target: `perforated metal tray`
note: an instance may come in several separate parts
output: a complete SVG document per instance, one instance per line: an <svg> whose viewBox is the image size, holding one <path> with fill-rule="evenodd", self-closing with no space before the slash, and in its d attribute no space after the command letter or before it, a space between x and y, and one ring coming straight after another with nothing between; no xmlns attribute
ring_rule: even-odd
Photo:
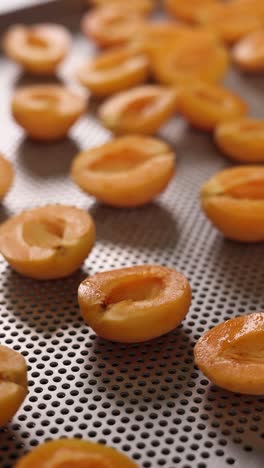
<svg viewBox="0 0 264 468"><path fill-rule="evenodd" d="M211 327L229 318L257 310L264 310L263 269L264 245L241 245L226 240L212 227L199 210L198 195L200 186L211 174L228 164L218 152L209 136L191 129L177 116L160 133L175 148L177 156L177 175L165 193L154 203L137 210L116 210L102 206L82 193L67 177L72 158L81 149L99 144L111 137L92 113L86 115L63 142L45 146L30 142L12 120L9 113L9 99L16 85L30 82L15 65L1 58L0 91L1 150L15 165L17 174L15 184L0 208L0 220L27 208L52 202L71 204L90 210L97 224L97 243L82 271L67 279L49 282L31 281L12 272L4 261L0 259L0 342L20 351L26 357L29 368L29 393L27 399L12 422L0 432L0 468L12 468L15 459L45 440L63 437L82 437L114 446L136 459L141 467L222 468L229 466L259 468L264 466L264 433L263 420L264 398L232 394L215 387L194 366L192 348L197 339ZM173 332L156 340L140 345L119 345L99 339L81 320L76 297L77 286L86 275L109 269L144 263L157 263L174 267L188 275L193 291L192 306L183 324ZM231 72L226 83L246 98L251 105L253 114L263 117L263 81L261 77L250 78ZM91 53L92 47L77 34L72 55L60 72L60 78L68 83L72 82L76 65Z"/></svg>

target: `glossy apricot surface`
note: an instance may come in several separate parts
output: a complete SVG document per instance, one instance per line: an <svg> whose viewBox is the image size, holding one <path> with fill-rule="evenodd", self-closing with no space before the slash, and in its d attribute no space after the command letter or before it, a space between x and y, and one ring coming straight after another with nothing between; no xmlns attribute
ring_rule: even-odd
<svg viewBox="0 0 264 468"><path fill-rule="evenodd" d="M229 121L245 115L247 111L247 104L237 95L223 87L204 82L194 82L192 85L185 87L179 95L179 110L192 125L203 130L213 130L219 123Z"/></svg>
<svg viewBox="0 0 264 468"><path fill-rule="evenodd" d="M216 129L215 134L215 141L224 154L233 160L244 163L260 163L264 162L264 120L249 118L242 119L237 119L233 121L220 124Z"/></svg>
<svg viewBox="0 0 264 468"><path fill-rule="evenodd" d="M64 60L70 49L71 38L67 29L60 25L52 24L38 24L31 26L16 25L9 28L5 36L3 44L5 53L16 62L22 65L25 70L33 74L40 75L49 75L54 74L59 64Z"/></svg>
<svg viewBox="0 0 264 468"><path fill-rule="evenodd" d="M14 416L23 402L27 394L27 366L24 357L19 353L6 346L0 345L0 426L7 424Z"/></svg>
<svg viewBox="0 0 264 468"><path fill-rule="evenodd" d="M14 177L14 172L12 164L2 155L0 153L0 201L4 197L9 190L12 184Z"/></svg>
<svg viewBox="0 0 264 468"><path fill-rule="evenodd" d="M93 39L99 46L106 47L120 45L128 43L137 33L144 20L140 11L135 12L133 9L127 8L121 8L117 5L112 5L103 7L96 8L85 14L82 20L81 26L84 33L89 39Z"/></svg>
<svg viewBox="0 0 264 468"><path fill-rule="evenodd" d="M119 9L129 8L134 11L146 14L150 13L154 8L155 6L155 0L133 0L133 2L124 2L124 0L91 0L93 1L88 0L89 4L91 4L94 6L118 6Z"/></svg>
<svg viewBox="0 0 264 468"><path fill-rule="evenodd" d="M18 88L12 99L11 107L13 116L17 123L23 128L30 138L47 142L61 139L65 137L72 126L84 112L87 106L87 101L85 97L63 86L46 84L47 85L35 85Z"/></svg>
<svg viewBox="0 0 264 468"><path fill-rule="evenodd" d="M258 395L264 395L264 312L260 312L231 319L218 325L203 335L195 345L194 352L196 364L209 379L218 386L230 391L247 394Z"/></svg>
<svg viewBox="0 0 264 468"><path fill-rule="evenodd" d="M186 1L180 0L163 0L164 5L167 12L173 15L182 20L189 22L197 22L197 19L201 13L201 9L202 10L207 7L217 3L217 0L190 0Z"/></svg>
<svg viewBox="0 0 264 468"><path fill-rule="evenodd" d="M172 269L156 265L144 265L114 270L96 274L83 281L79 288L78 295L81 312L84 319L99 336L112 341L131 343L149 340L167 333L179 325L187 313L191 302L191 288L185 276Z"/></svg>
<svg viewBox="0 0 264 468"><path fill-rule="evenodd" d="M264 242L264 166L257 166L240 166L224 170L218 173L203 185L201 192L201 205L205 213L212 223L227 237L234 240L245 242Z"/></svg>
<svg viewBox="0 0 264 468"><path fill-rule="evenodd" d="M50 441L45 443L34 449L28 454L23 457L16 463L15 468L140 468L135 462L131 460L124 454L110 447L96 443L93 443L88 441L75 439L60 439L62 440Z"/></svg>
<svg viewBox="0 0 264 468"><path fill-rule="evenodd" d="M73 207L62 205L49 205L25 211L9 219L0 226L0 252L13 269L21 274L32 278L41 279L53 279L68 276L78 269L88 255L94 243L95 237L95 229L93 221L89 214L83 210Z"/></svg>
<svg viewBox="0 0 264 468"><path fill-rule="evenodd" d="M89 89L94 95L101 96L106 96L135 86L143 83L147 78L149 70L149 62L145 54L135 49L136 48L121 47L103 53L91 60L86 64L82 66L78 72L78 76L81 83Z"/></svg>
<svg viewBox="0 0 264 468"><path fill-rule="evenodd" d="M143 134L148 135L155 134L160 128L176 111L178 99L178 94L175 90L156 85L147 85L134 88L130 90L121 92L111 97L102 104L99 110L99 116L104 126L110 129L113 133L120 134L132 133L133 134Z"/></svg>
<svg viewBox="0 0 264 468"><path fill-rule="evenodd" d="M117 207L136 207L147 203L164 190L174 174L175 168L175 156L168 145L157 139L141 136L131 136L118 137L110 142L83 152L76 157L72 165L71 174L74 181L85 191L105 203Z"/></svg>
<svg viewBox="0 0 264 468"><path fill-rule="evenodd" d="M255 31L250 34L237 43L233 50L233 59L236 64L243 70L251 72L264 72L264 29L259 31Z"/></svg>

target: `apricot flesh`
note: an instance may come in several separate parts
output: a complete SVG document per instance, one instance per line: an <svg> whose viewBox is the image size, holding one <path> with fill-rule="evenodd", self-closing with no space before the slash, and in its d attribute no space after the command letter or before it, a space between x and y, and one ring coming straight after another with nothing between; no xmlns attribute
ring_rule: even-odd
<svg viewBox="0 0 264 468"><path fill-rule="evenodd" d="M44 141L53 141L61 139L65 137L72 126L84 112L87 105L87 101L85 97L63 86L46 84L48 85L35 85L22 87L17 90L13 97L11 106L12 110L12 114L17 123L21 126L32 139Z"/></svg>
<svg viewBox="0 0 264 468"><path fill-rule="evenodd" d="M12 164L0 154L0 201L4 197L9 190L12 184L14 177L14 172Z"/></svg>
<svg viewBox="0 0 264 468"><path fill-rule="evenodd" d="M156 265L145 265L126 268L95 274L82 282L78 291L79 304L83 318L100 337L113 341L128 343L141 342L158 337L172 330L181 323L188 311L191 300L191 288L185 276L172 269Z"/></svg>
<svg viewBox="0 0 264 468"><path fill-rule="evenodd" d="M106 96L120 91L125 90L142 83L147 79L149 68L149 63L147 57L139 51L133 48L127 48L116 48L100 55L81 67L78 73L79 81L85 86L96 96Z"/></svg>
<svg viewBox="0 0 264 468"><path fill-rule="evenodd" d="M124 0L91 0L93 1L88 3L92 3L95 6L99 7L106 6L117 6L121 9L130 7L129 8L134 11L146 14L150 13L154 8L155 4L155 0L133 0L133 2L129 3L130 4L124 2Z"/></svg>
<svg viewBox="0 0 264 468"><path fill-rule="evenodd" d="M99 110L99 116L103 124L114 133L119 134L138 134L151 135L156 133L160 128L173 114L176 110L178 99L178 92L172 89L156 85L144 85L125 91L119 93L107 99L101 106Z"/></svg>
<svg viewBox="0 0 264 468"><path fill-rule="evenodd" d="M247 111L247 105L240 97L223 87L203 82L194 82L193 84L184 88L179 96L179 110L192 125L203 130L212 130L219 124L245 115Z"/></svg>
<svg viewBox="0 0 264 468"><path fill-rule="evenodd" d="M16 463L15 468L140 468L135 462L131 460L124 454L112 448L97 443L93 443L88 441L75 439L60 439L62 440L50 441L45 443L34 449L28 454L23 457Z"/></svg>
<svg viewBox="0 0 264 468"><path fill-rule="evenodd" d="M25 211L9 219L0 226L0 250L3 256L13 269L19 273L26 276L37 279L50 279L61 278L70 275L79 268L89 253L94 243L95 237L95 229L93 221L89 214L83 210L73 207L62 205L49 205Z"/></svg>
<svg viewBox="0 0 264 468"><path fill-rule="evenodd" d="M60 25L50 24L38 24L32 26L14 25L8 30L4 38L4 50L7 55L16 62L22 65L25 70L36 75L52 75L56 70L59 64L64 60L70 49L71 39L67 29Z"/></svg>
<svg viewBox="0 0 264 468"><path fill-rule="evenodd" d="M0 426L7 424L14 416L23 402L27 394L27 366L24 357L19 353L5 346L0 345Z"/></svg>
<svg viewBox="0 0 264 468"><path fill-rule="evenodd" d="M255 31L243 38L240 42L236 44L233 50L233 59L236 64L243 70L251 72L260 72L264 71L264 30Z"/></svg>
<svg viewBox="0 0 264 468"><path fill-rule="evenodd" d="M71 175L74 181L86 192L94 196L99 200L109 205L117 207L136 207L147 203L160 193L167 185L173 176L175 169L175 156L168 145L157 139L147 137L131 135L117 138L112 141L95 148L83 152L78 155L73 162L71 171Z"/></svg>
<svg viewBox="0 0 264 468"><path fill-rule="evenodd" d="M164 0L164 5L167 11L171 14L184 21L191 22L191 23L196 22L200 15L202 10L208 6L216 4L218 0L189 0L185 2L181 0Z"/></svg>
<svg viewBox="0 0 264 468"><path fill-rule="evenodd" d="M264 162L264 120L249 118L243 118L220 124L215 131L215 141L224 154L233 160L243 163L260 163Z"/></svg>
<svg viewBox="0 0 264 468"><path fill-rule="evenodd" d="M199 339L194 348L194 353L196 364L209 379L218 386L230 391L246 394L259 395L264 395L264 313L260 312L231 319L218 325L206 333Z"/></svg>
<svg viewBox="0 0 264 468"><path fill-rule="evenodd" d="M255 166L244 166L227 169L220 172L211 178L208 182L203 185L201 192L201 205L205 213L215 227L219 229L225 236L231 239L243 242L264 242L264 166Z"/></svg>

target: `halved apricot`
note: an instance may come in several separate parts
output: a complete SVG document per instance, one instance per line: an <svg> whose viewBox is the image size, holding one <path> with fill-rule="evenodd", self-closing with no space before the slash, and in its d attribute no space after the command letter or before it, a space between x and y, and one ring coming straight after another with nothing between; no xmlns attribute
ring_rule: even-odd
<svg viewBox="0 0 264 468"><path fill-rule="evenodd" d="M264 29L259 31L255 31L242 39L233 49L233 60L242 70L255 72L264 71Z"/></svg>
<svg viewBox="0 0 264 468"><path fill-rule="evenodd" d="M0 426L7 424L13 417L16 413L26 397L27 393L27 366L24 357L19 353L5 346L0 345Z"/></svg>
<svg viewBox="0 0 264 468"><path fill-rule="evenodd" d="M62 440L50 441L45 443L34 449L28 454L23 457L16 463L15 468L140 468L135 462L131 460L124 454L112 448L97 443L93 443L85 440L71 439L60 439Z"/></svg>
<svg viewBox="0 0 264 468"><path fill-rule="evenodd" d="M147 79L149 68L149 62L147 58L143 53L136 49L131 47L124 47L108 51L91 60L80 68L78 75L80 82L90 90L94 95L101 96L106 96L129 88L143 83Z"/></svg>
<svg viewBox="0 0 264 468"><path fill-rule="evenodd" d="M264 162L264 120L260 120L251 118L243 118L221 124L216 128L215 135L215 141L223 152L226 155L233 160L245 163L260 163Z"/></svg>
<svg viewBox="0 0 264 468"><path fill-rule="evenodd" d="M12 100L12 114L16 121L26 132L32 139L47 141L52 141L64 138L71 127L85 111L87 106L87 99L82 95L78 94L67 87L47 84L48 85L36 85L21 87L15 93Z"/></svg>
<svg viewBox="0 0 264 468"><path fill-rule="evenodd" d="M240 97L223 87L203 82L195 82L191 85L183 88L179 96L179 110L192 125L203 130L213 130L219 123L228 121L243 116L247 111L247 105Z"/></svg>
<svg viewBox="0 0 264 468"><path fill-rule="evenodd" d="M14 172L12 164L0 154L0 200L4 197L9 190L12 184L14 177Z"/></svg>
<svg viewBox="0 0 264 468"><path fill-rule="evenodd" d="M0 226L0 252L13 269L21 274L32 278L41 279L52 279L65 277L71 274L79 268L89 253L94 243L95 237L95 229L93 221L89 214L83 210L73 207L61 205L49 205L41 207L27 210L9 219Z"/></svg>
<svg viewBox="0 0 264 468"><path fill-rule="evenodd" d="M78 295L81 312L84 319L99 336L108 340L127 343L141 342L155 338L169 332L181 323L188 311L191 300L191 288L185 276L172 269L156 265L145 265L114 270L96 274L83 281L79 288Z"/></svg>
<svg viewBox="0 0 264 468"><path fill-rule="evenodd" d="M227 169L218 173L203 185L201 192L201 205L204 211L213 224L227 237L234 240L245 242L264 242L264 166L259 166L243 166Z"/></svg>
<svg viewBox="0 0 264 468"><path fill-rule="evenodd" d="M118 4L93 9L91 12L87 12L83 18L81 26L84 33L89 39L93 39L96 43L102 47L120 45L128 43L137 33L144 20L143 16L140 11L136 11L128 7L119 8Z"/></svg>
<svg viewBox="0 0 264 468"><path fill-rule="evenodd" d="M264 313L260 312L231 319L218 325L206 333L199 339L194 348L194 353L196 364L209 379L218 386L231 391L245 394L260 395L264 395Z"/></svg>
<svg viewBox="0 0 264 468"><path fill-rule="evenodd" d="M54 24L39 24L31 26L15 25L8 30L4 38L4 48L6 55L24 67L25 70L33 74L40 75L49 75L54 73L59 65L64 59L68 53L70 48L71 40L69 32L63 26Z"/></svg>
<svg viewBox="0 0 264 468"><path fill-rule="evenodd" d="M78 155L73 162L71 171L71 175L74 181L86 192L94 196L99 200L109 205L117 207L136 207L147 203L165 189L174 174L175 168L175 156L168 145L157 139L140 136L124 136L102 145L83 152Z"/></svg>
<svg viewBox="0 0 264 468"><path fill-rule="evenodd" d="M110 98L103 103L99 110L99 116L103 124L113 132L117 134L122 134L126 133L150 135L156 133L165 122L175 113L178 100L178 92L172 89L156 85L145 85L121 92Z"/></svg>
<svg viewBox="0 0 264 468"><path fill-rule="evenodd" d="M202 33L193 33L165 50L161 54L158 48L157 54L154 49L151 58L151 69L157 81L164 84L179 85L184 85L195 80L201 80L211 82L219 81L225 74L229 65L229 55L226 49L216 41L214 37L208 32Z"/></svg>
<svg viewBox="0 0 264 468"><path fill-rule="evenodd" d="M98 7L98 6L102 7L103 6L117 6L121 9L128 8L128 7L136 12L138 12L146 14L150 13L154 8L155 6L155 0L134 0L128 4L128 3L123 0L91 0L93 1L88 0L88 2L93 4L93 5Z"/></svg>
<svg viewBox="0 0 264 468"><path fill-rule="evenodd" d="M217 4L219 0L190 0L186 1L180 0L164 0L164 4L165 8L169 14L173 15L182 20L189 22L197 22L197 19L201 13L201 11L209 5Z"/></svg>

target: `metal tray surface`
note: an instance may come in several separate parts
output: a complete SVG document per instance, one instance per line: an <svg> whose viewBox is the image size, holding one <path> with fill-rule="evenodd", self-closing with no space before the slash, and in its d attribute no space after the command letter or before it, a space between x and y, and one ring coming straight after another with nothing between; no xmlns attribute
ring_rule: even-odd
<svg viewBox="0 0 264 468"><path fill-rule="evenodd" d="M264 398L229 393L214 386L199 372L193 361L193 345L205 331L223 321L235 316L264 309L264 245L244 245L225 240L208 222L199 209L198 193L201 185L209 176L226 165L227 161L217 150L210 136L192 129L176 115L160 133L175 149L177 156L177 174L166 192L153 203L141 209L117 210L103 206L81 192L67 177L72 157L81 149L97 145L109 139L110 133L103 129L91 110L74 128L65 141L49 145L42 145L29 141L11 119L9 111L10 96L17 85L30 82L15 65L1 58L0 90L1 150L15 165L17 174L14 186L0 207L0 220L27 208L52 202L76 205L90 211L97 225L97 242L82 271L67 279L49 282L39 282L24 278L11 271L4 261L0 259L0 342L20 351L26 357L29 368L29 393L27 399L11 423L0 431L0 468L12 468L15 459L45 440L63 437L82 437L114 446L136 459L141 467L222 468L230 466L260 468L264 465L264 433L263 420ZM144 344L124 345L111 343L98 338L81 320L76 297L77 286L86 275L105 270L144 263L156 263L174 267L188 276L193 290L192 306L183 324L170 334ZM227 80L228 86L243 95L251 105L252 113L263 117L264 80L260 77L250 78L231 71ZM60 73L60 79L72 83L76 65L91 53L92 47L77 35L72 54Z"/></svg>

